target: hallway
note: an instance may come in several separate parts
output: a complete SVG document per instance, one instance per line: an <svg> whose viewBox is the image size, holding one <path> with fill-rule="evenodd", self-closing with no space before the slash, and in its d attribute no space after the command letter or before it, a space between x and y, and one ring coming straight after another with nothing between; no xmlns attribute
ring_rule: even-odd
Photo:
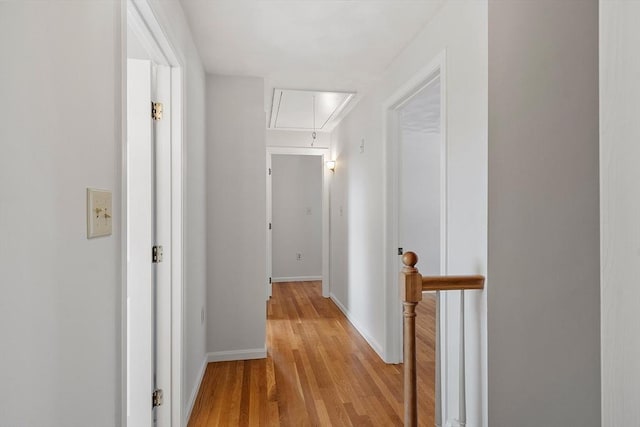
<svg viewBox="0 0 640 427"><path fill-rule="evenodd" d="M268 303L267 336L268 358L259 360L209 363L189 423L189 427L204 426L379 426L402 425L402 365L387 365L380 359L332 301L321 297L321 282L273 284L273 296ZM434 349L435 299L426 294L423 302L418 305L418 386L421 403L419 409L420 425L433 425L434 363Z"/></svg>

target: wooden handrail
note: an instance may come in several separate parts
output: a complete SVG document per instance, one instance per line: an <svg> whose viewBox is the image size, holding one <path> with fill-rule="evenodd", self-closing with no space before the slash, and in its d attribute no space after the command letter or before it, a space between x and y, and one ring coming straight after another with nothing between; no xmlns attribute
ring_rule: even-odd
<svg viewBox="0 0 640 427"><path fill-rule="evenodd" d="M408 252L403 255L402 260L404 265L400 274L400 288L403 307L404 361L404 425L408 427L417 427L417 382L416 359L416 341L415 330L416 306L422 299L422 291L431 291L472 290L483 290L485 279L482 275L423 277L415 266L419 260L414 252Z"/></svg>
<svg viewBox="0 0 640 427"><path fill-rule="evenodd" d="M482 290L484 287L484 276L480 275L472 275L468 276L422 276L422 291L439 291L462 290Z"/></svg>

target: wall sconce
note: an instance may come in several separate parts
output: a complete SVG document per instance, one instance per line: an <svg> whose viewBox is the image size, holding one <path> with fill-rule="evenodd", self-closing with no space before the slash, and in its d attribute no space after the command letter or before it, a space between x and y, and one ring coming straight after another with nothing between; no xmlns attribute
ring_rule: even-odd
<svg viewBox="0 0 640 427"><path fill-rule="evenodd" d="M336 161L334 160L329 160L331 161L326 161L326 165L327 169L328 169L333 172L335 171L336 163Z"/></svg>

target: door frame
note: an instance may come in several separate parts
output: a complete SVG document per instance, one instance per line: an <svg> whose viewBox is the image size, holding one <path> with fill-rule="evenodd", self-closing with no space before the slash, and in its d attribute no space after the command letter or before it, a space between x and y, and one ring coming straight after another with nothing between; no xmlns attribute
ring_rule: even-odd
<svg viewBox="0 0 640 427"><path fill-rule="evenodd" d="M170 175L171 220L171 241L166 243L171 246L170 259L163 260L170 263L171 300L170 305L170 331L163 331L170 336L171 348L170 399L164 403L170 406L170 425L179 426L183 425L182 407L183 337L183 285L184 281L183 224L184 197L183 184L184 167L183 124L183 96L184 92L183 64L176 54L166 34L160 25L156 16L147 0L121 0L123 5L122 12L121 55L122 65L122 158L121 162L122 174L121 190L122 194L122 249L121 268L122 274L121 307L121 424L127 426L127 288L127 181L127 99L126 95L127 73L127 31L130 27L140 39L153 62L170 67L171 95L170 106L171 170Z"/></svg>
<svg viewBox="0 0 640 427"><path fill-rule="evenodd" d="M399 143L401 136L399 109L415 96L418 92L432 83L435 78L439 75L441 87L441 141L440 162L441 166L440 177L441 181L440 218L440 248L441 254L440 269L442 276L448 273L448 228L447 219L448 195L447 97L446 50L443 50L383 102L383 144L385 193L384 194L384 251L386 288L385 299L385 343L384 360L388 363L401 363L403 356L402 307L398 283L398 277L400 266L398 251L400 244L399 228L400 214L399 210L400 196L400 150ZM446 399L447 374L447 339L451 339L447 325L447 293L441 293L439 306L440 354L441 393L439 397ZM446 402L441 402L441 408L446 406Z"/></svg>
<svg viewBox="0 0 640 427"><path fill-rule="evenodd" d="M272 163L272 155L305 155L320 156L322 161L322 180L323 184L322 193L322 296L326 298L330 297L330 223L329 219L330 199L330 182L331 172L325 166L327 161L331 160L329 148L293 147L267 147L266 164L267 171L270 171ZM267 275L265 280L266 286L266 299L268 300L272 293L272 284L270 280L272 277L272 243L271 232L268 231L267 242ZM266 222L267 230L269 230L269 224L272 223L272 180L268 174L266 181Z"/></svg>

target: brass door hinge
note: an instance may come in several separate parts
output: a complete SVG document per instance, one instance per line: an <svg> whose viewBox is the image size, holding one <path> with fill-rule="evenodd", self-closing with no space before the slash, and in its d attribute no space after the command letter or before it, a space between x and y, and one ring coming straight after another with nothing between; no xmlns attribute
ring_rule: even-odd
<svg viewBox="0 0 640 427"><path fill-rule="evenodd" d="M163 115L163 104L159 102L152 102L152 116L153 120L161 120Z"/></svg>
<svg viewBox="0 0 640 427"><path fill-rule="evenodd" d="M153 408L160 406L163 404L163 391L160 389L155 389L152 395L152 402Z"/></svg>
<svg viewBox="0 0 640 427"><path fill-rule="evenodd" d="M158 263L162 262L163 258L163 247L159 245L160 246L153 246L152 249L152 263Z"/></svg>

